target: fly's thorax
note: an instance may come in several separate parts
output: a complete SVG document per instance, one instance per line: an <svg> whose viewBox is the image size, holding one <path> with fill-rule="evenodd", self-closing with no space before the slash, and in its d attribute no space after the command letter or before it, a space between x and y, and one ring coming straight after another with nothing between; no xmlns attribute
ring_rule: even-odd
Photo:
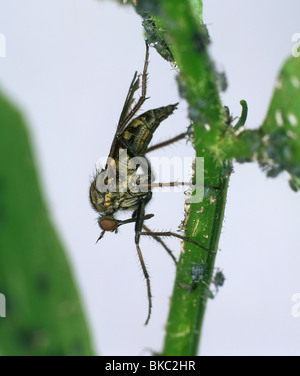
<svg viewBox="0 0 300 376"><path fill-rule="evenodd" d="M98 212L109 215L114 214L118 209L118 205L115 204L117 200L115 196L119 197L120 193L115 194L116 188L115 190L116 183L115 185L116 178L107 177L107 170L101 170L97 175L93 181L90 187L90 200L94 209Z"/></svg>
<svg viewBox="0 0 300 376"><path fill-rule="evenodd" d="M103 214L108 215L112 215L120 210L136 210L138 206L140 199L146 194L143 192L134 192L134 188L132 185L132 192L129 190L128 181L124 181L123 184L118 184L118 190L109 192L106 186L106 190L102 192L98 189L97 184L100 174L99 174L92 183L90 189L90 200L93 207L97 212ZM129 186L131 181L129 174Z"/></svg>
<svg viewBox="0 0 300 376"><path fill-rule="evenodd" d="M91 194L91 201L94 208L97 212L108 215L111 215L115 213L119 210L120 210L120 204L122 200L122 196L123 194L118 193L114 193L108 192L106 193L98 192L96 188Z"/></svg>
<svg viewBox="0 0 300 376"><path fill-rule="evenodd" d="M92 183L90 187L90 200L93 207L97 212L104 213L106 212L106 206L104 205L105 199L105 193L98 190L96 186L97 176Z"/></svg>
<svg viewBox="0 0 300 376"><path fill-rule="evenodd" d="M103 202L102 195L98 191L96 188L96 180L95 178L91 184L89 194L90 197L90 201L94 209L98 211L98 207L101 202Z"/></svg>
<svg viewBox="0 0 300 376"><path fill-rule="evenodd" d="M144 157L130 157L126 149L118 148L113 157L109 159L105 170L103 169L98 173L91 185L90 192L91 201L95 209L99 211L107 212L106 207L110 206L109 202L113 201L114 205L112 205L116 208L115 202L122 198L124 194L129 193L128 197L141 191L144 192L148 192L148 180L151 172L148 160ZM143 174L137 173L139 166L143 172Z"/></svg>
<svg viewBox="0 0 300 376"><path fill-rule="evenodd" d="M132 193L130 192L109 192L104 195L104 201L99 206L100 210L98 211L107 215L112 215L119 211L133 211L137 209L139 205L140 201L151 197L152 193L150 192L145 193L143 192Z"/></svg>

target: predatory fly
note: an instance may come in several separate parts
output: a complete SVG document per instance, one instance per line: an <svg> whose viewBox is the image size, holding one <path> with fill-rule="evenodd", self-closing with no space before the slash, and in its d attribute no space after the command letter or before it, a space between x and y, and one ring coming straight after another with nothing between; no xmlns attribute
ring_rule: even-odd
<svg viewBox="0 0 300 376"><path fill-rule="evenodd" d="M149 62L149 47L146 43L146 56L142 75L134 74L120 117L106 164L104 169L98 171L90 187L90 200L93 207L99 214L98 223L102 231L98 240L102 238L106 231L117 233L118 228L122 225L135 222L135 243L137 252L146 281L148 300L148 313L145 325L148 324L151 314L152 304L150 280L140 247L140 235L146 235L151 236L163 246L176 263L176 259L160 237L172 236L195 244L211 253L211 251L193 240L172 232L153 232L143 223L154 215L145 213L145 208L153 196L150 188L157 187L182 185L186 183L171 182L167 183L153 183L150 165L145 155L149 152L177 141L185 137L186 133L181 134L167 141L148 148L150 142L155 131L163 120L170 116L177 107L178 103L150 110L134 118L137 112L146 100L147 76L147 70ZM119 220L115 218L115 214L120 211L133 211L132 217L125 220ZM141 79L142 85L140 98L135 102L134 95L140 85ZM144 174L138 176L137 171L141 166ZM136 163L131 162L138 159Z"/></svg>

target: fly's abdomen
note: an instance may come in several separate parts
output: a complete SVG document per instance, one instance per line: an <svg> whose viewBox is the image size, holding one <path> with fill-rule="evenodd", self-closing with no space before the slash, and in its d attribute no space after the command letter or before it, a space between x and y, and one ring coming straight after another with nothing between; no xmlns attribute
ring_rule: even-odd
<svg viewBox="0 0 300 376"><path fill-rule="evenodd" d="M122 134L121 139L125 142L128 147L130 153L134 156L144 156L155 131L161 122L171 115L177 107L178 103L174 104L147 111L131 121Z"/></svg>

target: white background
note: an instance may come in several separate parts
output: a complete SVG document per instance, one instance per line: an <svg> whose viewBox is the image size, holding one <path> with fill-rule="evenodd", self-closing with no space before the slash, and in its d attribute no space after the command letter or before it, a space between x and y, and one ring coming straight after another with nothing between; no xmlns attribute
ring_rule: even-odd
<svg viewBox="0 0 300 376"><path fill-rule="evenodd" d="M7 38L7 58L0 58L0 81L2 87L21 107L29 123L42 183L52 217L67 249L81 293L97 352L103 355L144 355L161 349L174 275L174 266L164 250L151 239L142 239L141 246L150 272L153 292L153 314L148 328L143 326L147 311L146 287L135 251L133 225L124 226L118 235L108 234L95 246L99 231L96 221L97 216L88 203L88 190L97 158L107 155L123 103L134 71L142 69L145 51L141 21L131 7L121 7L112 2L89 0L0 0L0 30ZM299 228L300 196L290 191L285 174L276 179L267 179L256 164L237 165L231 180L225 221L216 265L222 269L227 281L215 300L209 301L200 351L204 355L300 355L300 320L291 315L293 294L300 292L300 252ZM226 71L229 87L222 100L235 115L240 115L240 99L247 100L249 107L248 128L260 126L266 113L278 71L284 59L291 55L292 35L300 31L300 3L296 0L264 0L260 1L204 0L204 18L212 38L211 51L219 69ZM151 49L148 93L151 97L143 107L148 109L178 101L174 70ZM157 214L150 222L153 229L176 229L183 217L183 194L157 193L148 207L148 212ZM181 100L179 108L156 132L155 141L162 141L183 131L188 124L185 103ZM182 142L154 154L168 156L193 156L193 150ZM173 249L180 249L179 241L168 241Z"/></svg>

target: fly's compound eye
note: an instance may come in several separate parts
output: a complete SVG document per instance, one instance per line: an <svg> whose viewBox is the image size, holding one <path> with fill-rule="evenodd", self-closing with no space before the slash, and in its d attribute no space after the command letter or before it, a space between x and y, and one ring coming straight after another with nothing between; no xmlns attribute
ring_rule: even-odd
<svg viewBox="0 0 300 376"><path fill-rule="evenodd" d="M115 231L117 227L117 223L114 218L100 218L98 222L101 229L105 231L109 231L111 232Z"/></svg>

